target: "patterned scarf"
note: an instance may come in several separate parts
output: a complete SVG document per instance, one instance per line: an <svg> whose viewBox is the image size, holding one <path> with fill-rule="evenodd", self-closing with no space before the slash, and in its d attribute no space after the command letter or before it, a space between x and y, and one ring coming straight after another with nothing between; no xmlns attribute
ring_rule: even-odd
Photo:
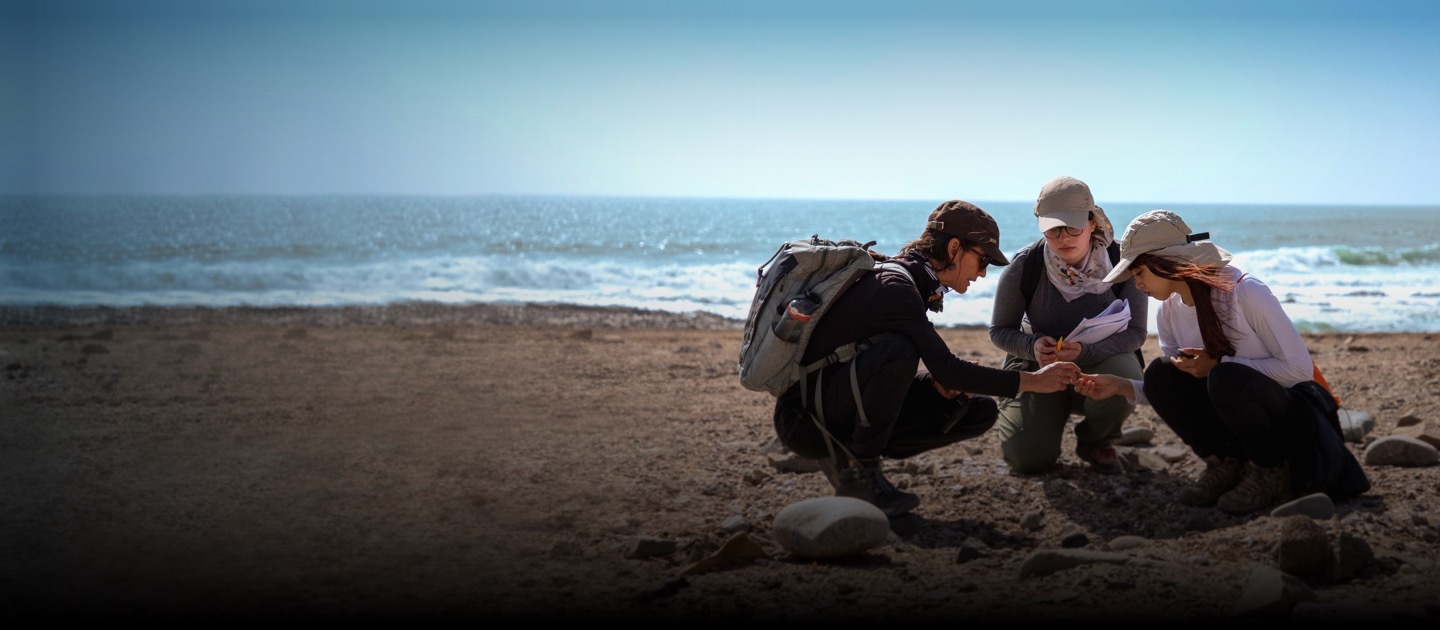
<svg viewBox="0 0 1440 630"><path fill-rule="evenodd" d="M1043 252L1049 280L1060 292L1067 302L1071 301L1086 294L1101 294L1110 290L1112 285L1101 281L1113 267L1105 247L1103 236L1098 235L1092 241L1090 252L1077 268L1069 265L1054 253L1046 241Z"/></svg>

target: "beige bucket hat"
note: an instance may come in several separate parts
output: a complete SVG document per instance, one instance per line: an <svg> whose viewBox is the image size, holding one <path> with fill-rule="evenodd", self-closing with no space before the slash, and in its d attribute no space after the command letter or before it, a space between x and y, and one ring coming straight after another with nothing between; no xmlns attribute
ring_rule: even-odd
<svg viewBox="0 0 1440 630"><path fill-rule="evenodd" d="M1120 242L1121 259L1102 281L1110 283L1121 282L1128 279L1134 274L1129 270L1136 257L1146 253L1190 263L1204 267L1225 265L1232 259L1232 255L1209 240L1209 232L1194 233L1181 217L1170 211L1161 209L1150 211L1139 216L1129 224Z"/></svg>
<svg viewBox="0 0 1440 630"><path fill-rule="evenodd" d="M1057 227L1083 228L1087 225L1091 212L1095 215L1096 222L1103 239L1102 246L1108 246L1114 239L1114 229L1103 209L1096 205L1092 194L1087 184L1080 180L1069 176L1059 176L1046 183L1042 188L1036 202L1034 212L1041 232Z"/></svg>

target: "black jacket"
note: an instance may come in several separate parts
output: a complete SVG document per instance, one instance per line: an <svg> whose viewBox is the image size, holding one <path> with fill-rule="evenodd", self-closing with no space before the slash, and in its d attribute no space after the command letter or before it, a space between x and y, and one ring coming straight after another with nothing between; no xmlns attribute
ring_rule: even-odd
<svg viewBox="0 0 1440 630"><path fill-rule="evenodd" d="M914 344L925 368L941 385L954 390L994 396L1015 397L1018 393L1020 377L1018 372L989 367L961 359L951 352L928 318L925 303L921 296L933 295L940 285L921 254L890 259L906 267L916 284L897 271L885 269L864 275L840 297L818 324L811 338L802 362L807 365L824 357L843 345L888 332L902 334Z"/></svg>

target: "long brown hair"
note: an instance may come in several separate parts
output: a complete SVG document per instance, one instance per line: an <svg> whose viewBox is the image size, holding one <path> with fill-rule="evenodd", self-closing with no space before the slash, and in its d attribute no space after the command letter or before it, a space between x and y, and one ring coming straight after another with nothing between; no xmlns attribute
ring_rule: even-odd
<svg viewBox="0 0 1440 630"><path fill-rule="evenodd" d="M1233 356L1236 349L1224 331L1224 322L1233 305L1233 294L1234 282L1223 274L1220 267L1205 267L1146 253L1136 257L1131 266L1143 266L1163 279L1184 281L1190 291L1196 308L1198 323L1207 354L1218 360L1221 356Z"/></svg>
<svg viewBox="0 0 1440 630"><path fill-rule="evenodd" d="M956 265L948 251L948 245L951 240L959 239L962 251L974 246L974 244L962 238L950 234L927 228L919 237L907 243L900 248L897 256L902 256L911 252L918 252L939 263L934 266L935 271L945 271Z"/></svg>

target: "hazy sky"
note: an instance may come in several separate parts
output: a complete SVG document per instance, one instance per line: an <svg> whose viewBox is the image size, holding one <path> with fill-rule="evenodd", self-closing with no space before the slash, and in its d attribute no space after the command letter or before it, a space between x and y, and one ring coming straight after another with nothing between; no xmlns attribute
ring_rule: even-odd
<svg viewBox="0 0 1440 630"><path fill-rule="evenodd" d="M1047 179L1065 173L1088 181L1101 201L1440 204L1440 3L1368 1L1040 2L559 2L425 2L0 0L0 193L282 193L546 194L1012 200L1031 199Z"/></svg>

